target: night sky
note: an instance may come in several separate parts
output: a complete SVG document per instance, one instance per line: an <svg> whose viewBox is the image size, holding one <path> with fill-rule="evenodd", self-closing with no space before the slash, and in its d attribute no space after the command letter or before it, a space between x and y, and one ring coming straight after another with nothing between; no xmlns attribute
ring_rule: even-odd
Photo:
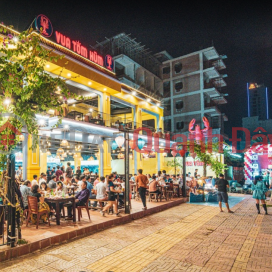
<svg viewBox="0 0 272 272"><path fill-rule="evenodd" d="M266 85L269 89L269 102L272 101L272 18L271 6L260 3L261 7L246 5L241 6L225 1L218 1L216 5L209 5L206 0L199 6L191 1L176 1L172 3L168 1L152 4L147 1L143 2L113 1L109 4L105 1L83 1L23 1L1 0L0 21L8 25L13 25L15 29L21 31L27 29L35 17L40 14L45 14L52 22L54 30L57 30L75 40L80 40L84 46L94 45L96 41L102 41L105 37L109 38L122 32L129 34L148 48L154 53L164 50L168 51L174 58L214 45L219 54L229 57L225 61L227 69L222 72L228 74L227 83L227 87L221 89L223 93L228 93L228 103L221 108L229 116L229 121L224 124L229 135L233 126L241 126L241 119L247 115L246 83L251 81ZM270 103L270 118L272 118L272 103Z"/></svg>

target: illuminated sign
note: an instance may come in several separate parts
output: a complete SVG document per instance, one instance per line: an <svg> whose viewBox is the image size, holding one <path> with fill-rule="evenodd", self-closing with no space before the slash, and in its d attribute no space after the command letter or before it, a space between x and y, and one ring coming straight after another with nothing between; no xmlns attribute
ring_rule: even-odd
<svg viewBox="0 0 272 272"><path fill-rule="evenodd" d="M89 50L84 46L82 45L80 41L73 40L68 37L57 31L55 31L56 41L59 44L69 49L87 59L101 66L104 66L109 70L112 71L113 69L113 58L109 55L108 54L105 58L105 65L104 65L104 61L102 56L100 55L95 51Z"/></svg>
<svg viewBox="0 0 272 272"><path fill-rule="evenodd" d="M44 15L40 14L35 19L35 26L37 30L42 35L45 37L49 37L51 36L53 32L53 28L51 23L49 19Z"/></svg>
<svg viewBox="0 0 272 272"><path fill-rule="evenodd" d="M113 69L113 60L112 56L108 55L106 55L105 58L105 64L106 68L112 71Z"/></svg>

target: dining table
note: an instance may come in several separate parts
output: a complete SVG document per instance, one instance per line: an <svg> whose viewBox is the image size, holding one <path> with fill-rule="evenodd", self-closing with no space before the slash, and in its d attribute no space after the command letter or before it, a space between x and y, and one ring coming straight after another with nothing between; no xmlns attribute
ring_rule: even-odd
<svg viewBox="0 0 272 272"><path fill-rule="evenodd" d="M164 186L160 185L157 185L157 186L161 192L160 197L160 202L163 198L164 199L167 201L167 190L171 187L168 185L162 185Z"/></svg>
<svg viewBox="0 0 272 272"><path fill-rule="evenodd" d="M73 217L73 222L76 222L76 212L75 197L71 196L64 197L56 196L50 196L45 198L45 202L49 204L51 203L55 203L56 205L56 224L59 225L60 225L60 203L64 204L65 203L72 203Z"/></svg>
<svg viewBox="0 0 272 272"><path fill-rule="evenodd" d="M75 193L75 189L76 191L78 189L78 185L69 185L71 186L67 185L66 187L69 193L73 195L74 197Z"/></svg>

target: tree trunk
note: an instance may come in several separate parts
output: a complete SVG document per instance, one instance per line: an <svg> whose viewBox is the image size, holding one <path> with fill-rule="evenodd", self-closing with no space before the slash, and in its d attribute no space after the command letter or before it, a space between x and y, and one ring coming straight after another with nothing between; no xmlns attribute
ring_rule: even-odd
<svg viewBox="0 0 272 272"><path fill-rule="evenodd" d="M204 163L203 168L203 176L206 177L207 175L207 165L208 164Z"/></svg>

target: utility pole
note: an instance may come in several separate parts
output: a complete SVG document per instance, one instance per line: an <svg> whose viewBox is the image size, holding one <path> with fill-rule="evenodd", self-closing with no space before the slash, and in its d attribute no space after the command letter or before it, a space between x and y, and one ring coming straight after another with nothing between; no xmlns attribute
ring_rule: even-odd
<svg viewBox="0 0 272 272"><path fill-rule="evenodd" d="M125 142L124 140L125 151L125 166L124 164L125 170L125 212L126 214L130 214L130 200L129 198L130 194L130 190L129 173L129 133L127 130L124 133Z"/></svg>
<svg viewBox="0 0 272 272"><path fill-rule="evenodd" d="M182 196L185 197L186 197L186 152L183 156L183 181L182 192Z"/></svg>

